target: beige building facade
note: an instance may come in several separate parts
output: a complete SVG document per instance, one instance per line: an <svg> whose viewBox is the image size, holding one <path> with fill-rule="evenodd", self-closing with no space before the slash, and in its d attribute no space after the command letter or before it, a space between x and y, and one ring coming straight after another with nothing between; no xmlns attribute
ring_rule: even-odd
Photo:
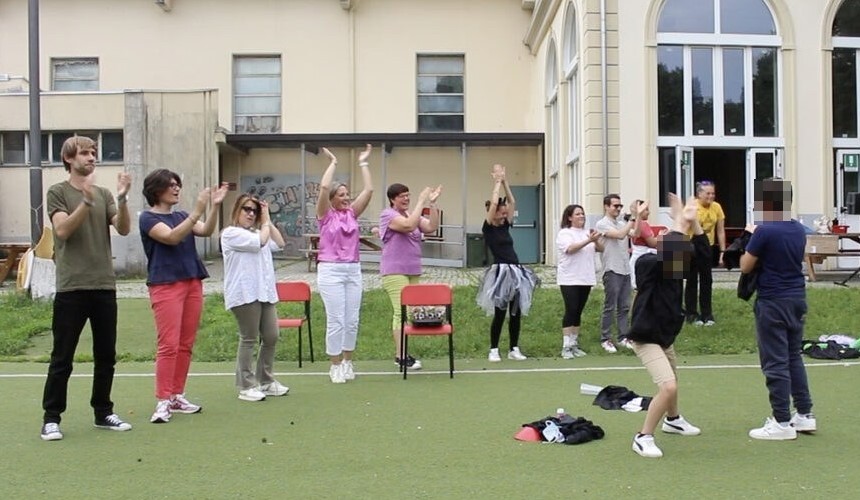
<svg viewBox="0 0 860 500"><path fill-rule="evenodd" d="M287 255L300 255L314 226L312 205L325 162L317 153L321 146L331 147L340 159L338 175L361 190L355 156L365 143L373 144L374 199L363 224L368 232L385 203L386 185L403 182L415 192L428 185L443 184L443 231L425 245L426 262L447 265L479 264L472 238L480 232L492 163L505 163L519 203L514 237L523 262L555 262L554 241L564 206L580 202L593 221L601 215L603 195L620 192L623 202L646 198L655 208L652 218L665 223L665 191L691 193L694 181L714 180L731 228L752 220L752 182L775 174L794 181L797 213L807 221L840 207L860 213L858 113L856 51L860 46L858 0L251 0L40 1L44 189L66 175L54 149L69 133L89 134L101 140L99 182L112 189L116 171L128 169L138 191L147 172L164 166L182 173L188 205L200 187L223 180L269 200L288 243ZM0 241L30 240L30 212L28 208L27 1L0 0ZM131 238L114 238L118 269L139 274L145 264L135 226ZM200 245L203 254L217 253L217 237ZM135 211L146 209L140 196L131 202ZM77 20L87 20L84 34Z"/></svg>

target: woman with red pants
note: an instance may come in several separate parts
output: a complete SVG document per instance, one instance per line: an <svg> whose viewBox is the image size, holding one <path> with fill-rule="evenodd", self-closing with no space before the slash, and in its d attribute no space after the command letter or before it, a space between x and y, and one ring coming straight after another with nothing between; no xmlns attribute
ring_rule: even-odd
<svg viewBox="0 0 860 500"><path fill-rule="evenodd" d="M147 260L147 283L157 330L156 371L155 375L157 406L151 418L152 423L167 423L172 413L197 413L203 408L185 399L185 387L203 304L202 280L209 275L197 252L194 237L208 237L214 232L220 206L227 192L227 182L216 188L204 188L198 195L191 213L172 209L179 203L182 181L179 175L166 169L157 169L144 179L143 194L151 208L141 213L139 219L140 232ZM205 223L201 220L211 199L211 204Z"/></svg>

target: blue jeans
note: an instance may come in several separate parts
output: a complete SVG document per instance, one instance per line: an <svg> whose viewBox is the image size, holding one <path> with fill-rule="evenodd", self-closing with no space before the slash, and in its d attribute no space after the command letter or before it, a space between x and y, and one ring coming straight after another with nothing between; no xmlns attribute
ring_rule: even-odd
<svg viewBox="0 0 860 500"><path fill-rule="evenodd" d="M762 370L766 380L773 417L779 422L788 422L790 418L790 404L793 397L796 410L800 413L811 413L812 403L805 366L801 357L801 344L807 306L805 298L784 297L771 299L757 299L754 308L760 361Z"/></svg>
<svg viewBox="0 0 860 500"><path fill-rule="evenodd" d="M604 271L603 280L605 298L601 323L601 342L611 339L611 332L614 312L617 319L618 331L618 341L626 339L629 331L629 312L631 304L632 287L629 275L618 274L611 271Z"/></svg>

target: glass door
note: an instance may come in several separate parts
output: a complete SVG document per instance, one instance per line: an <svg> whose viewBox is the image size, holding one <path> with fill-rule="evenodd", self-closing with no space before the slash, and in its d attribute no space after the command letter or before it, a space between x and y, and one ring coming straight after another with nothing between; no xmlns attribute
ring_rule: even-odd
<svg viewBox="0 0 860 500"><path fill-rule="evenodd" d="M755 206L754 201L754 189L755 181L774 177L783 178L783 167L782 160L783 152L781 148L750 148L747 152L747 181L746 185L747 199L747 222L761 222L755 220L754 213Z"/></svg>
<svg viewBox="0 0 860 500"><path fill-rule="evenodd" d="M676 152L675 156L676 164L676 185L679 192L677 193L684 202L687 198L694 195L694 150L692 147L680 146L676 146Z"/></svg>

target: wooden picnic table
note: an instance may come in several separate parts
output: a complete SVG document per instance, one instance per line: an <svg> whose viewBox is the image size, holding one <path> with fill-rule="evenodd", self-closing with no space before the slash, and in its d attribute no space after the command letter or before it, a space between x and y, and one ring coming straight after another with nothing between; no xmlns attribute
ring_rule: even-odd
<svg viewBox="0 0 860 500"><path fill-rule="evenodd" d="M30 249L30 243L0 243L0 248L6 252L6 257L0 260L0 285L6 280L12 269L16 269L22 256Z"/></svg>
<svg viewBox="0 0 860 500"><path fill-rule="evenodd" d="M308 262L308 272L313 271L317 263L317 259L319 251L319 245L320 235L317 233L308 233L302 235L306 238L308 245L304 250L307 254ZM383 249L374 235L362 235L359 237L360 251L368 251L377 252Z"/></svg>
<svg viewBox="0 0 860 500"><path fill-rule="evenodd" d="M827 257L860 257L860 249L849 249L843 248L842 240L850 240L860 244L860 233L829 233L827 234L814 234L807 235L807 245L805 251L805 260L807 265L809 280L816 281L816 277L814 268L814 264L819 264L824 262ZM860 271L859 267L848 278L836 284L844 285ZM828 244L827 239L833 240Z"/></svg>

